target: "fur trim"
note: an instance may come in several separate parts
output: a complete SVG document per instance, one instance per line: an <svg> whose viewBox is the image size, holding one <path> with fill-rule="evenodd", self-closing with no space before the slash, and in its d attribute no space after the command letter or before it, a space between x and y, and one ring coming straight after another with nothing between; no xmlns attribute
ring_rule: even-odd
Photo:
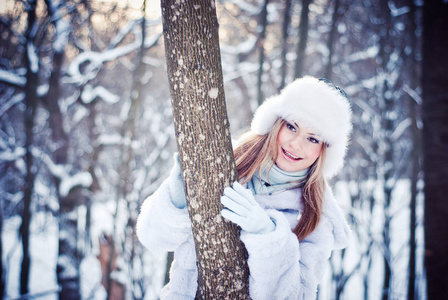
<svg viewBox="0 0 448 300"><path fill-rule="evenodd" d="M284 88L281 93L268 99L257 109L251 124L251 129L254 133L262 135L266 134L270 131L276 120L280 117L288 121L296 121L316 131L315 133L322 137L329 146L327 150L327 157L324 168L325 177L329 178L335 175L342 168L345 154L349 141L349 135L352 129L351 118L351 109L347 98L341 95L340 91L325 82L313 77L308 76L296 80Z"/></svg>

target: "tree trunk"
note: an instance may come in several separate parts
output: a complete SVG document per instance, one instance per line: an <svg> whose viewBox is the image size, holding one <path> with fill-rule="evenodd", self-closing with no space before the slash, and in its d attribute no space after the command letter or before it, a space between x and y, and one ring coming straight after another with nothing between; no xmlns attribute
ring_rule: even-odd
<svg viewBox="0 0 448 300"><path fill-rule="evenodd" d="M447 253L448 245L448 228L445 223L448 218L448 207L446 199L448 191L447 179L448 175L448 87L445 73L448 69L448 37L445 32L448 27L448 2L441 0L425 1L423 9L423 50L422 73L422 88L423 102L422 106L423 132L423 138L422 142L423 148L425 183L424 191L425 195L425 263L427 279L427 292L429 300L446 298L448 294L448 257Z"/></svg>
<svg viewBox="0 0 448 300"><path fill-rule="evenodd" d="M262 76L264 72L263 67L265 59L264 44L266 35L267 19L267 7L270 0L264 0L263 5L260 16L261 30L258 37L259 56L259 61L258 63L259 67L257 77L257 100L259 105L261 105L264 99L263 94L262 88L263 84L263 80Z"/></svg>
<svg viewBox="0 0 448 300"><path fill-rule="evenodd" d="M414 145L411 158L411 171L410 180L411 188L410 211L410 234L409 247L410 251L409 260L408 295L408 300L414 300L418 298L418 292L416 289L416 270L417 244L416 240L417 218L417 198L419 193L418 184L419 176L421 169L420 161L421 159L421 131L418 125L420 118L418 111L418 105L415 99L410 98L410 118L412 122L411 132L413 145ZM419 85L419 77L418 68L420 68L417 57L417 35L416 10L416 6L413 0L409 0L408 4L410 8L409 18L410 26L411 53L409 59L409 71L411 75L410 80L410 86L411 90L416 90Z"/></svg>
<svg viewBox="0 0 448 300"><path fill-rule="evenodd" d="M285 2L284 15L283 13L284 17L282 28L282 47L281 58L282 62L281 71L281 81L278 90L279 93L282 90L285 85L286 81L287 69L287 60L286 58L288 50L289 25L291 21L291 4L292 0L286 0Z"/></svg>
<svg viewBox="0 0 448 300"><path fill-rule="evenodd" d="M340 0L336 0L334 4L334 11L333 9L331 28L329 36L327 43L328 53L328 59L325 71L325 78L330 79L331 79L333 62L333 49L334 41L337 30L337 21L339 16Z"/></svg>
<svg viewBox="0 0 448 300"><path fill-rule="evenodd" d="M121 243L129 245L127 248L124 244L122 248L123 257L127 258L128 271L131 279L131 287L134 286L134 278L132 278L134 263L134 245L135 227L138 209L137 202L129 199L129 195L132 193L134 180L132 169L133 162L135 161L135 153L132 144L136 136L136 122L141 106L143 91L142 79L145 71L143 60L145 49L146 25L145 14L146 16L146 1L144 0L142 6L142 11L143 17L141 21L141 45L137 56L136 67L133 73L133 83L128 116L123 126L121 135L123 142L121 149L121 154L122 160L120 164L119 171L121 182L117 185L116 202L116 209L113 219L114 223L112 237L113 241L110 248L110 260L107 266L107 284L108 300L115 298L114 291L114 287L118 284L117 280L111 278L113 253L119 251L115 249L119 244L118 242L122 232L117 231L117 224L119 221L118 213L120 200L124 199L127 205L127 222L124 231L124 239ZM134 289L130 288L132 295L135 299ZM131 142L125 144L126 139ZM125 291L127 287L122 287Z"/></svg>
<svg viewBox="0 0 448 300"><path fill-rule="evenodd" d="M33 169L33 165L34 161L32 153L32 148L34 137L33 130L37 98L37 90L38 82L37 78L38 68L38 62L33 59L36 55L34 45L34 38L35 32L33 28L36 24L36 3L31 0L29 4L28 21L28 28L26 34L26 40L27 46L25 52L25 58L27 69L27 81L25 89L25 114L24 119L26 136L25 147L26 152L25 156L26 168L25 182L23 202L22 221L20 228L20 233L22 240L22 249L23 253L20 278L20 292L22 295L28 293L30 262L29 244L30 238L31 206L33 188L34 190L35 173Z"/></svg>
<svg viewBox="0 0 448 300"><path fill-rule="evenodd" d="M57 281L60 286L59 299L80 299L80 284L79 269L81 257L77 247L78 236L78 223L76 210L80 203L83 197L80 188L72 189L66 196L59 193L60 178L54 178L55 185L58 189L59 211L57 212L59 229L58 240L58 258L56 271L57 275ZM57 47L53 48L54 52L52 64L52 72L50 76L48 93L44 101L48 109L49 115L49 122L52 133L52 143L59 145L58 149L52 153L52 158L55 164L64 166L69 163L69 138L63 127L63 113L60 108L59 101L61 96L60 89L60 80L62 72L62 66L64 58L64 50L66 41ZM57 22L61 22L59 7L55 6L52 1L46 1L48 13L53 19L54 23L56 38L58 34L64 34L57 30Z"/></svg>
<svg viewBox="0 0 448 300"><path fill-rule="evenodd" d="M6 292L5 281L5 277L6 273L5 272L5 268L3 262L3 240L2 236L3 230L3 217L4 219L3 212L3 201L0 201L0 282L0 299L4 299L4 296Z"/></svg>
<svg viewBox="0 0 448 300"><path fill-rule="evenodd" d="M393 215L391 208L392 198L392 193L395 183L394 174L396 171L396 166L394 159L395 146L392 140L391 136L395 128L394 116L395 106L393 95L394 86L385 78L382 85L381 97L383 105L382 131L384 131L383 140L385 145L380 163L383 166L389 166L380 172L382 177L380 180L385 183L383 187L384 202L383 207L384 211L383 240L385 250L383 254L384 274L382 300L390 299L392 292L392 268L391 264L393 257L391 253L391 236L390 232ZM392 50L390 30L392 26L391 12L386 3L382 1L381 6L381 19L385 21L380 30L379 52L380 62L380 69L377 73L388 72L388 63L390 59L390 54Z"/></svg>
<svg viewBox="0 0 448 300"><path fill-rule="evenodd" d="M301 77L303 72L303 68L305 56L306 46L308 37L309 17L309 6L312 0L302 0L302 8L299 26L299 41L297 47L297 52L295 70L294 77L297 78Z"/></svg>
<svg viewBox="0 0 448 300"><path fill-rule="evenodd" d="M178 150L196 249L198 273L198 282L197 299L248 299L248 271L246 250L239 238L239 232L236 226L223 220L220 214L222 207L220 200L224 186L228 186L238 179L232 149L224 93L218 32L218 24L214 1L186 1L164 0L162 4L163 27L168 74Z"/></svg>
<svg viewBox="0 0 448 300"><path fill-rule="evenodd" d="M59 299L70 300L80 299L80 276L79 271L81 256L77 248L78 232L77 228L78 224L76 209L79 205L79 201L82 197L81 192L81 188L72 189L67 196L58 196L60 203L60 208L58 213L59 225L58 250L57 273L57 281L61 288L59 295Z"/></svg>

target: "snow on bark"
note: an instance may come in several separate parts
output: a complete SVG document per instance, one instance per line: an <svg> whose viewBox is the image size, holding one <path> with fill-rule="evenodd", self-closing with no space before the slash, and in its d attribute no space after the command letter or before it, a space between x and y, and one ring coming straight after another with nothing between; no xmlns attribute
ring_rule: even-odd
<svg viewBox="0 0 448 300"><path fill-rule="evenodd" d="M224 186L228 186L237 179L236 168L234 163L225 103L218 35L218 24L213 0L196 1L193 5L189 0L163 1L162 8L165 48L178 149L195 243L198 266L198 284L197 299L246 299L248 295L248 274L246 250L239 239L237 227L227 222L222 222L220 215L221 205L219 200Z"/></svg>

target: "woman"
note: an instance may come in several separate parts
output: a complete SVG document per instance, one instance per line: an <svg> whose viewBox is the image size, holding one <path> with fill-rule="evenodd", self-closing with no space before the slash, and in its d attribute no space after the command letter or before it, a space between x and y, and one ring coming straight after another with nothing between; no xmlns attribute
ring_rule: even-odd
<svg viewBox="0 0 448 300"><path fill-rule="evenodd" d="M321 80L311 77L304 77L289 84L280 94L265 101L257 110L251 124L251 130L241 138L234 152L240 181L225 189L221 201L223 205L222 217L242 227L241 238L248 252L250 298L255 299L315 299L318 285L332 250L347 247L350 230L326 182L342 168L351 126L351 111L345 92L326 80ZM162 289L161 299L194 299L197 287L197 271L194 245L178 162L175 158L175 164L169 177L156 192L144 202L137 224L137 234L141 242L150 249L161 249L175 252L175 259L172 265L170 283Z"/></svg>

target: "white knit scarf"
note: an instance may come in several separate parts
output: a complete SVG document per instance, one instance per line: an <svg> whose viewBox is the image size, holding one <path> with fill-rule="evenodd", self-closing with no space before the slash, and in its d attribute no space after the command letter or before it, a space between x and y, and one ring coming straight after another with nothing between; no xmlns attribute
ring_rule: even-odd
<svg viewBox="0 0 448 300"><path fill-rule="evenodd" d="M257 171L248 183L248 188L255 194L271 194L300 186L306 178L309 168L296 172L287 172L281 169L275 164L269 171L269 167L266 167L261 174Z"/></svg>

